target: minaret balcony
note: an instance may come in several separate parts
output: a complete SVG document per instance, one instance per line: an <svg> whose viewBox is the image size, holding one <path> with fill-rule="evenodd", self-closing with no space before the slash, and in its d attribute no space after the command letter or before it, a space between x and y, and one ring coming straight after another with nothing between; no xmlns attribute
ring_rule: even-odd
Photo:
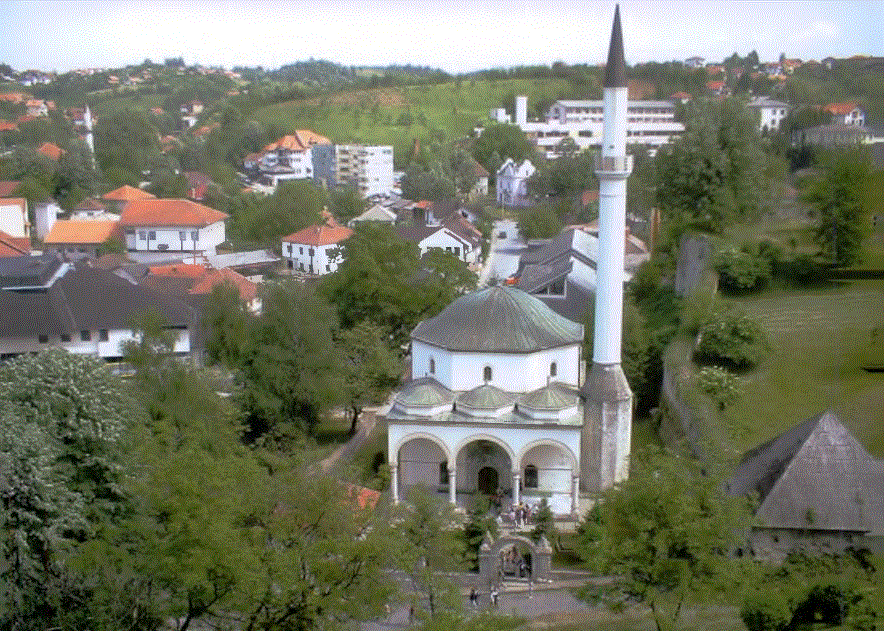
<svg viewBox="0 0 884 631"><path fill-rule="evenodd" d="M613 156L595 155L594 160L595 170L597 174L605 173L620 174L627 174L631 173L633 166L633 157L628 155L624 156Z"/></svg>

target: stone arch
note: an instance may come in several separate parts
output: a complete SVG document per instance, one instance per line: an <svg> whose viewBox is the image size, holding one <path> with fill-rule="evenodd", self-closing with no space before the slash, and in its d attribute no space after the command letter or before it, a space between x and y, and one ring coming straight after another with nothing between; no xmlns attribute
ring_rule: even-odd
<svg viewBox="0 0 884 631"><path fill-rule="evenodd" d="M452 453L445 441L439 437L426 432L413 432L401 438L394 447L393 454L390 454L391 464L398 465L400 451L404 445L412 440L421 438L426 439L434 443L440 448L448 462L452 462Z"/></svg>
<svg viewBox="0 0 884 631"><path fill-rule="evenodd" d="M479 555L480 577L489 584L496 582L501 578L499 570L501 569L500 552L506 547L511 545L524 546L529 550L532 557L532 580L545 580L549 577L552 549L544 537L536 544L528 538L520 535L508 534L498 537L495 541L490 541L487 535L480 548Z"/></svg>
<svg viewBox="0 0 884 631"><path fill-rule="evenodd" d="M540 446L549 446L554 447L560 450L568 457L570 465L575 472L578 468L578 461L572 450L565 444L559 441L552 439L545 438L532 441L523 447L518 455L518 459L513 461L515 467L521 468L524 457L534 448Z"/></svg>
<svg viewBox="0 0 884 631"><path fill-rule="evenodd" d="M453 451L455 457L459 456L462 449L469 444L475 442L482 440L486 440L495 444L502 448L509 458L512 467L517 466L516 456L510 445L501 439L492 435L483 433L470 435L459 442Z"/></svg>

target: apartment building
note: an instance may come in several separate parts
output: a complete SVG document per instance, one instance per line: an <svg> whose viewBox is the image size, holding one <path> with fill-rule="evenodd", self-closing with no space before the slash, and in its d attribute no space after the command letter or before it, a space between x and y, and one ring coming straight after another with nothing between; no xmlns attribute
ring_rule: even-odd
<svg viewBox="0 0 884 631"><path fill-rule="evenodd" d="M368 197L387 194L393 189L393 146L335 145L335 184L341 186L351 186L356 188L362 197Z"/></svg>

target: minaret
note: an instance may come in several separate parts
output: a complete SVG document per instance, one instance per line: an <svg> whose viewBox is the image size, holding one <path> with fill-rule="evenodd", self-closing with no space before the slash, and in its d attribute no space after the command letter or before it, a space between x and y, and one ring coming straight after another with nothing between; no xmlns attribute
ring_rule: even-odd
<svg viewBox="0 0 884 631"><path fill-rule="evenodd" d="M601 154L596 157L596 173L599 180L599 257L597 269L593 364L582 387L584 402L584 422L581 439L581 483L585 491L594 492L603 490L628 477L632 412L632 394L621 367L622 310L623 306L626 181L632 169L632 158L626 154L627 90L622 33L618 6L615 12L604 82L604 124Z"/></svg>

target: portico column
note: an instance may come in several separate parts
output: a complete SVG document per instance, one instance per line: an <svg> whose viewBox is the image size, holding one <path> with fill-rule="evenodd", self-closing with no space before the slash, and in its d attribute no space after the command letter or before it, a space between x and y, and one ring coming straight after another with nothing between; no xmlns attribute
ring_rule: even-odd
<svg viewBox="0 0 884 631"><path fill-rule="evenodd" d="M456 491L457 481L456 466L448 468L449 488L449 500L452 505L456 507Z"/></svg>
<svg viewBox="0 0 884 631"><path fill-rule="evenodd" d="M399 502L398 475L398 469L397 464L393 463L390 465L391 483L392 495L393 503L396 504Z"/></svg>
<svg viewBox="0 0 884 631"><path fill-rule="evenodd" d="M520 502L520 480L521 476L519 471L514 471L512 474L513 502L514 505L518 505Z"/></svg>
<svg viewBox="0 0 884 631"><path fill-rule="evenodd" d="M578 513L579 505L579 482L580 478L579 474L572 472L571 487L571 513L575 515Z"/></svg>

